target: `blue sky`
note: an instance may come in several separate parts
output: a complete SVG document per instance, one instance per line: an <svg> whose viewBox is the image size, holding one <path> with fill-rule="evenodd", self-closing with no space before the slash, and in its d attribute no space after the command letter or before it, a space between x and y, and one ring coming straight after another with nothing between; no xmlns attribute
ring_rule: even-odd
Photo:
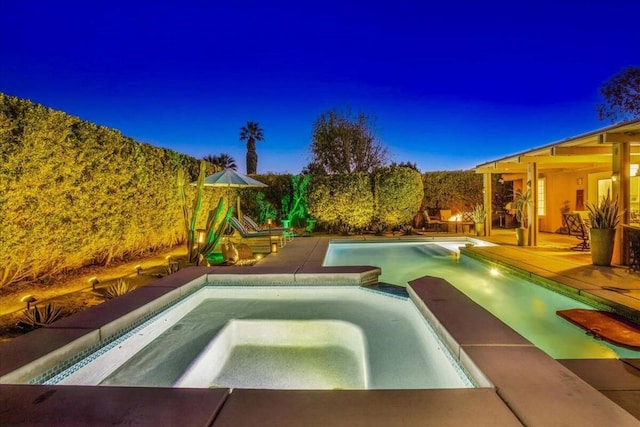
<svg viewBox="0 0 640 427"><path fill-rule="evenodd" d="M241 172L245 170L245 144L239 141L239 128L249 120L258 122L264 130L265 141L258 143L258 172L298 172L308 163L312 125L321 113L332 108L358 110L376 117L376 133L391 152L392 160L416 162L421 171L467 169L483 162L603 127L610 123L598 121L595 106L600 100L598 87L625 66L640 65L640 32L631 17L640 16L640 1L537 1L533 2L419 1L370 2L366 1L279 2L93 1L0 0L0 92L28 99L118 130L135 139L198 157L226 152L235 158Z"/></svg>

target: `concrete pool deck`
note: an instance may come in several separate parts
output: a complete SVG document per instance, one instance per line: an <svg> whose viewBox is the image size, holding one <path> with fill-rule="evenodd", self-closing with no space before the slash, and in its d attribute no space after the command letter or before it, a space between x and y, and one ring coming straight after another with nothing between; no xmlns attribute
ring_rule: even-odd
<svg viewBox="0 0 640 427"><path fill-rule="evenodd" d="M304 391L224 389L182 389L113 387L0 385L0 420L2 424L95 425L119 423L153 425L183 424L190 425L492 425L638 425L639 421L630 414L640 417L640 364L637 360L571 361L556 362L440 278L425 277L410 283L412 299L430 316L435 316L438 330L452 346L457 357L487 379L495 387L447 390L376 390ZM0 378L26 358L57 348L82 336L98 335L125 312L144 311L148 300L178 292L194 284L203 274L298 274L311 276L327 269L321 267L330 237L297 238L253 267L234 267L190 268L155 282L145 291L141 290L78 318L73 317L60 327L43 328L0 347ZM333 267L330 272L339 276L343 267ZM614 278L607 286L619 286ZM576 281L580 276L574 273L571 278Z"/></svg>

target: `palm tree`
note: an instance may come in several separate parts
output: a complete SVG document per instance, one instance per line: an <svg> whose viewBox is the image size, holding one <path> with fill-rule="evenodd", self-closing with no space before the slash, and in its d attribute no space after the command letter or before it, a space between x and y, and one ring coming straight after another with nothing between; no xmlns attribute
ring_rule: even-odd
<svg viewBox="0 0 640 427"><path fill-rule="evenodd" d="M219 155L208 155L203 157L203 160L207 161L219 168L223 169L230 169L237 170L237 166L233 157L226 153L222 153Z"/></svg>
<svg viewBox="0 0 640 427"><path fill-rule="evenodd" d="M253 174L257 173L257 167L258 159L255 142L263 140L263 131L256 122L248 121L246 125L240 128L240 140L242 141L247 140L246 170L247 174Z"/></svg>

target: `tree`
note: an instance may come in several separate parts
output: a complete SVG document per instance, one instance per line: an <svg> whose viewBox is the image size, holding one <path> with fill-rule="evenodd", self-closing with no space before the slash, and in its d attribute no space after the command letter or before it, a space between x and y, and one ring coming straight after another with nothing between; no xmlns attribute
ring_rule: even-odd
<svg viewBox="0 0 640 427"><path fill-rule="evenodd" d="M204 160L208 162L221 169L228 169L237 170L237 166L233 157L226 153L222 153L219 155L208 155L203 157L203 161Z"/></svg>
<svg viewBox="0 0 640 427"><path fill-rule="evenodd" d="M351 117L350 113L343 114L334 109L326 113L322 113L314 125L311 147L312 158L308 170L322 170L328 174L363 172L371 172L379 167L385 166L388 161L388 150L377 138L374 133L372 123L373 119L360 112L356 117Z"/></svg>
<svg viewBox="0 0 640 427"><path fill-rule="evenodd" d="M390 166L393 167L403 167L412 169L416 171L421 172L414 161L413 163L408 161L407 162L395 163L397 162L392 162Z"/></svg>
<svg viewBox="0 0 640 427"><path fill-rule="evenodd" d="M598 115L600 120L610 119L612 123L636 118L640 118L640 66L632 66L624 69L614 76L600 87L600 93L604 99L604 103L597 106Z"/></svg>
<svg viewBox="0 0 640 427"><path fill-rule="evenodd" d="M256 141L262 141L264 138L263 131L256 122L248 121L246 125L240 128L240 141L247 141L246 170L247 174L253 174L257 173L258 156L256 150Z"/></svg>

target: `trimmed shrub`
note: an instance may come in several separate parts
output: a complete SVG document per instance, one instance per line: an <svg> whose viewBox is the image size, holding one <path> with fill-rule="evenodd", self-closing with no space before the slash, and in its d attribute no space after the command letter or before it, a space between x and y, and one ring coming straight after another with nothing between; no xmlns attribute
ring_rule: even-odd
<svg viewBox="0 0 640 427"><path fill-rule="evenodd" d="M313 176L308 194L309 208L309 213L320 222L333 229L338 228L342 230L359 231L370 224L374 213L374 202L371 190L371 181L369 175L365 173L356 173L352 174L345 174L325 176Z"/></svg>
<svg viewBox="0 0 640 427"><path fill-rule="evenodd" d="M393 227L405 225L411 223L415 214L419 209L424 194L423 189L422 178L419 172L411 168L391 166L377 170L374 176L374 190L376 206L376 214L377 222Z"/></svg>
<svg viewBox="0 0 640 427"><path fill-rule="evenodd" d="M440 209L450 209L457 212L468 211L477 204L483 202L483 180L482 175L476 173L472 170L464 171L447 171L427 172L422 175L426 205L432 213Z"/></svg>

